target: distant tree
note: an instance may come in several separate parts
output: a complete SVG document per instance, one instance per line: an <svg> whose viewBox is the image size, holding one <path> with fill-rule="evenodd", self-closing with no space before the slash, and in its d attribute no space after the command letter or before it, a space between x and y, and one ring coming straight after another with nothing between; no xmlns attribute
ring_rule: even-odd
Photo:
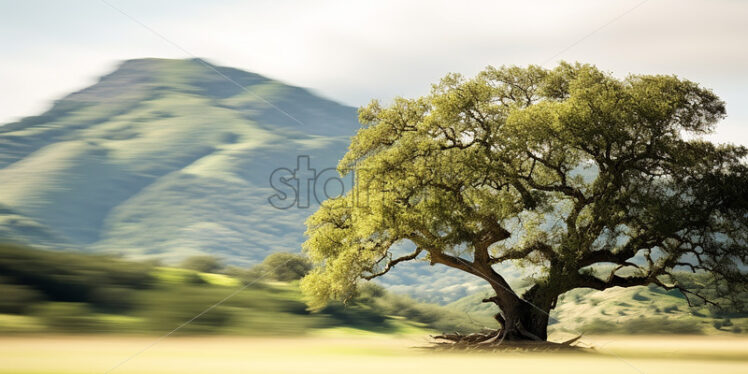
<svg viewBox="0 0 748 374"><path fill-rule="evenodd" d="M274 280L287 282L300 279L306 275L312 269L312 263L305 255L281 252L271 254L264 259L262 263L256 265L249 268L242 268L231 266L225 268L224 273L241 280L245 283L255 283L264 280Z"/></svg>
<svg viewBox="0 0 748 374"><path fill-rule="evenodd" d="M485 344L501 340L546 339L549 314L561 294L576 288L605 289L653 284L668 289L678 289L694 302L703 296L683 287L673 275L678 269L704 273L718 280L725 294L738 295L745 291L748 230L746 147L713 144L697 137L709 133L725 114L725 105L713 92L674 76L632 75L619 80L590 65L563 63L551 71L537 66L488 68L471 80L452 73L434 86L430 95L414 99L397 98L387 107L375 101L358 112L363 127L352 140L349 150L337 167L341 174L356 173L354 188L346 195L328 200L307 220L308 238L303 247L317 265L302 282L303 291L314 298L312 305L318 307L331 299L350 299L359 278L370 279L384 274L403 261L423 260L457 269L488 281L495 294L484 302L495 303L499 311L495 317L501 328L479 339ZM532 266L540 273L526 292L518 295L494 266L509 261ZM413 252L397 257L394 248L413 247Z"/></svg>
<svg viewBox="0 0 748 374"><path fill-rule="evenodd" d="M186 258L180 265L180 267L187 269L195 270L200 272L213 273L218 271L224 267L216 257L207 255L199 255Z"/></svg>
<svg viewBox="0 0 748 374"><path fill-rule="evenodd" d="M289 281L301 279L303 277L312 269L312 262L305 256L298 254L279 252L281 253L274 253L266 257L262 264L263 270L267 273L269 278L280 281Z"/></svg>

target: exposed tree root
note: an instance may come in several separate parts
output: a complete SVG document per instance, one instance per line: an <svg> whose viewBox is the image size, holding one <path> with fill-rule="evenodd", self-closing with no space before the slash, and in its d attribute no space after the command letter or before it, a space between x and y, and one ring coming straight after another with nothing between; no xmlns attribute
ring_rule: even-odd
<svg viewBox="0 0 748 374"><path fill-rule="evenodd" d="M426 348L437 350L474 350L497 351L501 350L520 351L547 351L576 350L587 349L578 344L581 335L560 343L544 341L540 340L533 336L516 338L518 337L509 338L504 330L491 330L487 329L480 332L465 335L457 332L450 334L445 334L432 336L433 341L432 345Z"/></svg>

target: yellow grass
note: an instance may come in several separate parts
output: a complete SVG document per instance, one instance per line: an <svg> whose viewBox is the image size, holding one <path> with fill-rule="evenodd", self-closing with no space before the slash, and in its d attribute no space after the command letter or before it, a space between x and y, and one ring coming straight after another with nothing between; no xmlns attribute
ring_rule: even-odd
<svg viewBox="0 0 748 374"><path fill-rule="evenodd" d="M279 374L290 373L357 374L440 373L462 374L475 373L649 373L748 373L748 338L703 337L592 337L583 339L602 348L601 353L480 353L474 354L429 352L411 348L425 343L424 337L334 336L298 338L206 337L169 337L115 369L111 373L265 373ZM0 337L0 373L28 374L57 373L104 373L156 340L151 337L81 336Z"/></svg>

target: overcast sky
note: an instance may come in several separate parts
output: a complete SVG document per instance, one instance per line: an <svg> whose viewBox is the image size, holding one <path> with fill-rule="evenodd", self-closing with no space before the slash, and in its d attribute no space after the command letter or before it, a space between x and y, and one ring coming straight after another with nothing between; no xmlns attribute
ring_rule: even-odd
<svg viewBox="0 0 748 374"><path fill-rule="evenodd" d="M549 68L560 60L589 62L620 77L633 73L676 74L712 89L727 102L728 116L711 139L748 145L748 21L748 1L619 0L603 1L372 1L367 3L350 1L228 1L80 0L74 1L0 0L0 124L43 111L55 98L94 83L97 77L112 70L120 60L144 57L182 58L199 56L215 63L259 73L291 84L308 87L325 96L352 106L361 106L373 98L388 100L395 96L415 96L427 93L430 85L449 71L472 75L487 65L518 64L544 64Z"/></svg>

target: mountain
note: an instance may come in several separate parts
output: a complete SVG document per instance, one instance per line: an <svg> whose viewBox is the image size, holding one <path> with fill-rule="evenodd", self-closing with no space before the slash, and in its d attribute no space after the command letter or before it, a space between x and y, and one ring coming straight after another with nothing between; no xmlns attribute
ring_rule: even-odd
<svg viewBox="0 0 748 374"><path fill-rule="evenodd" d="M126 61L95 84L56 101L45 113L0 127L0 242L13 242L48 249L117 254L136 259L159 259L170 265L194 254L216 255L229 264L245 266L259 262L274 251L298 252L304 239L304 219L317 208L316 198L289 207L294 199L279 200L272 206L268 198L294 192L278 178L271 187L270 177L277 168L281 177L296 169L299 156L307 156L310 167L325 175L317 185L323 186L344 154L359 125L355 109L320 97L307 90L241 70L212 65L202 60L139 59ZM485 284L480 280L456 270L419 263L404 265L377 281L400 293L406 293L424 301L447 303L467 295ZM340 183L330 182L328 193L335 194ZM351 184L350 179L342 181L347 190ZM325 193L316 190L321 201Z"/></svg>
<svg viewBox="0 0 748 374"><path fill-rule="evenodd" d="M120 253L133 257L159 258L172 262L193 254L214 254L233 264L255 263L274 251L297 251L303 238L303 221L315 207L276 209L267 200L276 193L268 181L275 168L295 169L298 155L308 155L313 169L334 168L359 126L355 109L320 97L307 90L244 71L211 65L201 60L136 59L127 61L93 85L60 99L45 113L0 127L0 239L48 248Z"/></svg>

